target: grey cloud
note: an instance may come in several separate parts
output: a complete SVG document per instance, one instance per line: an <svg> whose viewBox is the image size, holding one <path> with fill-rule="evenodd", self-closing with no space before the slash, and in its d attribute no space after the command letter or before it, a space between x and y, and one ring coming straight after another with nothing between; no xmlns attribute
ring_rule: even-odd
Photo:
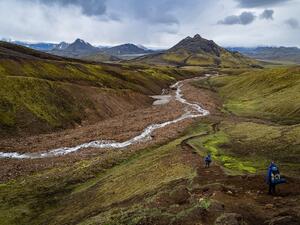
<svg viewBox="0 0 300 225"><path fill-rule="evenodd" d="M260 7L271 6L276 4L283 3L290 1L291 0L236 0L239 4L240 7L247 8L251 8Z"/></svg>
<svg viewBox="0 0 300 225"><path fill-rule="evenodd" d="M274 20L273 19L274 10L269 9L265 9L260 15L260 19Z"/></svg>
<svg viewBox="0 0 300 225"><path fill-rule="evenodd" d="M251 12L244 12L239 15L234 15L228 16L222 20L218 21L218 24L231 25L239 24L243 25L247 25L251 23L255 20L255 15Z"/></svg>
<svg viewBox="0 0 300 225"><path fill-rule="evenodd" d="M101 16L106 15L109 19L121 21L121 18L119 14L127 16L131 13L139 19L146 20L153 23L172 24L178 24L179 22L177 18L169 12L172 10L173 6L177 7L180 1L176 0L164 0L160 1L156 0L151 1L129 0L124 1L124 0L66 0L26 0L29 1L37 1L43 4L50 5L72 6L76 6L81 8L83 14L89 16ZM117 11L117 13L109 13L108 7L112 4L114 7L114 11Z"/></svg>
<svg viewBox="0 0 300 225"><path fill-rule="evenodd" d="M106 0L38 0L39 3L50 5L57 4L63 6L76 6L81 8L83 14L89 16L99 16L105 14L106 10ZM33 0L28 0L31 1L35 1Z"/></svg>
<svg viewBox="0 0 300 225"><path fill-rule="evenodd" d="M294 29L300 28L300 25L298 20L294 18L291 18L285 21L285 23L289 26Z"/></svg>
<svg viewBox="0 0 300 225"><path fill-rule="evenodd" d="M154 24L164 24L168 25L179 24L179 21L176 16L176 13L174 13L174 9L176 11L178 6L183 5L182 1L174 0L157 0L147 1L133 0L121 1L117 0L113 0L123 11L119 13L134 17L135 19L147 21ZM187 4L189 3L184 3Z"/></svg>
<svg viewBox="0 0 300 225"><path fill-rule="evenodd" d="M245 1L231 0L229 4L224 4L224 0L118 0L41 0L0 0L0 36L20 40L38 42L44 41L59 42L63 40L70 42L79 37L93 44L110 45L131 42L152 46L166 47L170 46L186 36L198 33L223 45L241 45L250 46L267 44L272 45L295 45L300 46L299 40L300 30L300 18L297 10L300 6L300 0L290 0L291 4L285 4L282 8L280 3L289 3L288 1L272 1L258 0ZM272 15L277 21L266 23L260 17L265 9L274 9L276 14ZM252 9L237 9L239 2L248 7L259 7ZM221 18L220 24L229 24L211 27ZM269 5L279 3L274 8ZM251 13L240 14L247 11ZM216 15L221 15L217 20ZM233 15L228 17L225 15ZM281 26L277 23L281 22Z"/></svg>

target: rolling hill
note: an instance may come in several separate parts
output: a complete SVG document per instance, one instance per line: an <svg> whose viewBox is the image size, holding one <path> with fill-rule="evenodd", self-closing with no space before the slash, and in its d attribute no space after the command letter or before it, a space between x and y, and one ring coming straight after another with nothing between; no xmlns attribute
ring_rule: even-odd
<svg viewBox="0 0 300 225"><path fill-rule="evenodd" d="M56 47L58 46L56 45L58 44L45 42L33 43L23 41L19 41L7 39L3 38L2 41L5 42L10 42L10 43L26 47L36 50L41 51L49 51Z"/></svg>
<svg viewBox="0 0 300 225"><path fill-rule="evenodd" d="M299 67L257 70L245 67L241 69L213 68L220 76L185 81L180 94L189 101L209 108L211 114L204 118L193 119L186 129L177 124L156 134L153 139L132 149L109 150L91 149L58 157L39 159L1 159L0 190L0 224L141 224L145 225L164 224L259 224L274 225L273 221L297 225L299 220L299 192L296 188L300 183L299 177L299 129ZM111 120L106 121L108 126L91 126L85 133L81 128L57 133L26 137L10 137L1 141L2 147L13 152L18 144L20 153L29 148L46 144L46 149L52 149L49 139L61 146L66 146L66 140L73 146L85 135L88 140L95 140L89 133L94 133L96 137L104 130L113 129L110 136L123 131L118 129L130 123L129 136L145 127L137 125L139 120L149 124L153 121L136 115L135 109L149 106L152 102L147 95L158 93L176 80L196 74L173 67L157 67L138 64L116 64L94 63L60 57L5 43L0 43L0 136L41 133L101 120L129 112L129 122L123 117L115 117L118 126L112 126ZM268 196L264 178L270 159L280 166L281 173L288 179L288 183L280 188L278 197ZM201 51L210 56L222 56L222 48L218 48L211 41L209 45L194 46L188 42L183 46L190 54ZM162 111L163 106L144 108L140 115L151 114L148 108L154 109L158 122L165 115L177 110L170 104L167 111ZM213 156L213 166L204 169L203 158L209 152ZM181 51L182 46L176 46L171 52ZM165 135L161 142L150 142Z"/></svg>
<svg viewBox="0 0 300 225"><path fill-rule="evenodd" d="M29 135L35 133L45 132L70 127L85 122L87 123L114 116L124 111L130 111L150 104L152 100L146 95L158 93L165 87L181 76L189 74L186 72L175 71L167 68L163 68L128 65L93 64L77 59L69 59L37 51L24 47L4 42L0 42L0 130L1 136L24 134Z"/></svg>
<svg viewBox="0 0 300 225"><path fill-rule="evenodd" d="M227 67L256 67L258 66L256 61L248 58L236 52L231 52L219 46L211 40L207 40L203 38L198 34L193 37L188 37L184 39L174 46L168 50L162 53L154 54L138 58L136 61L149 63L152 64L158 63L161 64L168 64L178 66L204 66Z"/></svg>
<svg viewBox="0 0 300 225"><path fill-rule="evenodd" d="M246 116L265 119L284 124L295 124L300 122L300 107L299 103L300 95L300 67L295 67L285 68L267 69L260 71L252 71L246 72L238 76L222 76L209 79L209 86L215 88L224 99L224 105L225 109L239 116Z"/></svg>

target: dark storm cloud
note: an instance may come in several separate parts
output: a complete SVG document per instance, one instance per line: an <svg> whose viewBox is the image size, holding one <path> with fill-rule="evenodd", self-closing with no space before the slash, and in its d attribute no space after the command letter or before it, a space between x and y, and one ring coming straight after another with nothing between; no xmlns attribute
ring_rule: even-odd
<svg viewBox="0 0 300 225"><path fill-rule="evenodd" d="M273 19L274 10L266 9L260 14L260 19L274 20Z"/></svg>
<svg viewBox="0 0 300 225"><path fill-rule="evenodd" d="M105 14L106 10L106 0L36 0L39 2L44 4L51 5L55 4L63 6L76 6L81 8L83 14L87 15L88 16L99 16ZM35 0L29 0L32 1L37 1Z"/></svg>
<svg viewBox="0 0 300 225"><path fill-rule="evenodd" d="M298 20L294 18L291 18L285 21L285 23L289 26L294 29L296 29L300 28L300 25Z"/></svg>
<svg viewBox="0 0 300 225"><path fill-rule="evenodd" d="M179 20L178 20L176 12L182 8L188 7L196 4L196 0L188 0L183 3L182 1L178 0L154 0L150 1L132 0L123 1L119 0L113 0L109 4L114 3L114 8L119 8L123 10L118 12L125 17L132 17L139 20L143 21L147 21L152 24L164 24L168 25L179 24Z"/></svg>
<svg viewBox="0 0 300 225"><path fill-rule="evenodd" d="M75 6L81 8L83 14L89 16L102 16L106 14L110 19L115 20L121 20L117 14L109 14L107 8L112 5L114 6L113 10L116 10L118 13L127 17L131 14L139 19L146 20L152 23L158 23L170 25L175 24L179 24L178 20L175 16L170 13L173 9L181 5L186 5L195 3L195 0L187 0L184 4L179 0L154 0L150 1L132 0L108 0L110 1L104 0L26 0L33 2L39 2L43 4L50 5L71 6Z"/></svg>
<svg viewBox="0 0 300 225"><path fill-rule="evenodd" d="M271 6L276 4L283 3L290 1L291 0L236 0L239 4L240 7L247 8L251 8L260 7Z"/></svg>
<svg viewBox="0 0 300 225"><path fill-rule="evenodd" d="M244 12L239 15L233 15L225 17L224 19L218 22L218 24L231 25L239 24L243 25L247 25L251 23L255 20L255 15L251 12Z"/></svg>

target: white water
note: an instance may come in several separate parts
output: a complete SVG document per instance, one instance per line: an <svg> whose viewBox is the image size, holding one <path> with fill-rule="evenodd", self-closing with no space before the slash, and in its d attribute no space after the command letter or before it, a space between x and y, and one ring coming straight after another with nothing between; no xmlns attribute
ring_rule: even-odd
<svg viewBox="0 0 300 225"><path fill-rule="evenodd" d="M118 142L107 140L98 140L86 143L73 147L64 147L51 150L46 152L30 153L26 153L22 154L15 152L0 152L0 158L28 159L43 158L64 155L86 148L98 148L113 149L124 148L134 144L149 140L151 139L151 134L156 130L189 118L194 118L208 115L209 111L205 110L199 105L195 103L191 103L184 99L181 91L181 87L183 86L182 82L178 82L170 87L176 90L175 99L183 104L187 106L184 114L177 118L173 120L157 124L152 124L145 128L142 133L137 136L133 137L133 138L123 142Z"/></svg>
<svg viewBox="0 0 300 225"><path fill-rule="evenodd" d="M156 96L152 96L150 97L156 100L153 102L153 105L163 105L169 103L172 97L171 95L154 95Z"/></svg>

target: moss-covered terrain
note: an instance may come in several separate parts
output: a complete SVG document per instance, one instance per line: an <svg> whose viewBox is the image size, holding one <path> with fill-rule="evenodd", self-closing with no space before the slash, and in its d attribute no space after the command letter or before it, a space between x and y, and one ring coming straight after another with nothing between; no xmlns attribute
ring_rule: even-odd
<svg viewBox="0 0 300 225"><path fill-rule="evenodd" d="M282 171L291 174L300 174L299 159L300 152L299 133L300 125L288 126L281 126L264 124L252 122L238 122L224 119L218 126L218 131L209 133L211 134L201 137L196 137L189 141L190 144L204 156L204 154L211 153L214 160L218 161L222 165L227 169L229 173L259 173L264 171L272 160L279 163Z"/></svg>
<svg viewBox="0 0 300 225"><path fill-rule="evenodd" d="M233 75L220 76L208 78L199 82L195 83L196 86L211 90L218 93L223 101L222 118L218 126L218 131L208 136L191 140L191 145L212 153L213 157L221 163L225 168L252 173L258 172L266 168L269 163L273 160L279 163L283 171L293 174L300 174L299 162L300 148L299 142L300 96L300 67L283 67L281 68L260 70L244 72L239 75L229 71L220 71L221 75L225 73Z"/></svg>
<svg viewBox="0 0 300 225"><path fill-rule="evenodd" d="M83 160L70 167L62 167L53 169L17 179L0 185L0 223L4 225L9 224L123 224L136 224L145 217L160 216L164 215L171 219L178 219L192 209L196 207L207 207L208 202L196 202L183 209L180 213L164 213L164 207L153 209L152 203L159 194L165 195L169 193L168 189L174 187L179 188L181 183L185 184L196 176L194 165L182 155L181 148L177 146L185 139L195 135L200 135L206 132L207 127L199 124L187 130L177 139L158 147L148 148L132 155L125 151L114 151L106 157L96 157L90 160ZM166 203L168 208L177 207L178 202L176 189L174 189L174 197L170 192L172 203Z"/></svg>
<svg viewBox="0 0 300 225"><path fill-rule="evenodd" d="M241 116L249 116L259 118L264 118L276 122L288 124L292 124L299 123L300 119L300 67L287 67L289 68L266 69L262 71L248 72L238 76L222 76L211 79L207 82L218 91L224 100L224 108L228 111Z"/></svg>
<svg viewBox="0 0 300 225"><path fill-rule="evenodd" d="M244 67L234 69L224 68L217 70L221 76L212 77L199 81L193 81L195 86L205 92L205 100L212 104L224 103L217 105L209 117L195 119L191 127L158 145L154 145L141 149L104 150L90 156L79 155L72 163L67 163L69 155L54 159L36 159L20 161L7 161L13 159L0 159L18 171L20 163L35 165L39 163L53 163L52 167L7 180L0 184L0 224L6 225L21 224L52 224L111 225L130 224L149 225L216 224L214 221L226 219L227 213L237 212L240 224L273 224L272 219L284 220L288 224L297 224L300 218L299 213L300 192L295 187L299 186L300 165L299 88L299 67L268 69L248 69ZM57 127L73 122L80 123L84 109L95 108L95 95L117 99L118 106L123 100L120 96L140 98L139 102L147 102L145 95L156 93L178 79L205 73L208 70L193 65L189 65L181 68L127 64L95 64L77 60L68 61L63 58L52 58L32 51L27 58L23 50L19 53L23 56L16 61L15 54L0 56L0 110L0 122L5 131L23 126L19 121L24 121L32 127L33 123L43 127ZM266 169L271 160L275 161L289 183L281 187L277 198L266 195L267 187L264 180ZM212 168L204 169L203 157L210 152L213 158ZM101 114L110 109L107 105ZM186 97L194 98L187 93Z"/></svg>
<svg viewBox="0 0 300 225"><path fill-rule="evenodd" d="M160 93L161 89L166 87L178 79L195 75L200 72L192 72L179 70L175 68L161 67L152 67L140 65L128 64L97 64L76 60L60 58L9 44L0 43L0 91L0 132L2 137L6 136L22 134L31 134L43 132L47 132L80 124L84 121L89 121L93 118L103 119L121 113L121 112L135 109L139 106L145 106L150 104L151 102L147 95ZM96 100L100 98L107 98L106 102L100 102ZM113 104L113 102L119 102L119 106Z"/></svg>

